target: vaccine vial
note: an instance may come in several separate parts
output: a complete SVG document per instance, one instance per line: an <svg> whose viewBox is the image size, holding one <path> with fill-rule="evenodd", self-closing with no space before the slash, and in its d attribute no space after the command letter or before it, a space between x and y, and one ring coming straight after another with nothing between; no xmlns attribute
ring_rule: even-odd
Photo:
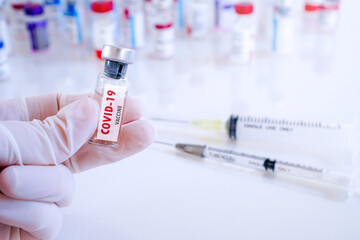
<svg viewBox="0 0 360 240"><path fill-rule="evenodd" d="M294 46L295 36L295 15L294 17L295 7L294 0L277 0L274 6L273 24L273 28L272 51L282 54L288 54L292 52Z"/></svg>
<svg viewBox="0 0 360 240"><path fill-rule="evenodd" d="M319 16L321 4L322 0L309 0L305 2L304 7L303 14L301 43L300 48L302 57L310 60L314 58L314 53L316 52L318 43L317 44L318 39L319 27Z"/></svg>
<svg viewBox="0 0 360 240"><path fill-rule="evenodd" d="M303 28L305 32L307 30L312 32L317 30L319 23L318 25L319 19L319 14L321 6L321 0L315 0L311 1L306 1L304 5L303 24Z"/></svg>
<svg viewBox="0 0 360 240"><path fill-rule="evenodd" d="M47 26L47 22L46 18L44 14L44 10L42 6L38 4L32 3L25 5L25 16L26 14L25 20L27 29L29 33L30 38L31 48L34 51L38 51L46 49L49 47L49 43Z"/></svg>
<svg viewBox="0 0 360 240"><path fill-rule="evenodd" d="M175 29L175 6L173 0L155 0L153 2L156 14L155 23L153 31L154 37L153 36L154 46L154 55L159 58L171 58L174 54Z"/></svg>
<svg viewBox="0 0 360 240"><path fill-rule="evenodd" d="M17 49L19 44L26 40L26 30L24 20L24 13L25 3L24 3L18 2L20 3L12 3L11 6L11 14L10 21L12 33L12 37L15 43L16 47Z"/></svg>
<svg viewBox="0 0 360 240"><path fill-rule="evenodd" d="M319 22L320 30L323 32L335 32L337 28L339 19L339 0L324 0L320 7Z"/></svg>
<svg viewBox="0 0 360 240"><path fill-rule="evenodd" d="M95 91L95 97L100 105L100 113L98 126L93 136L89 141L89 143L102 146L113 147L117 146L119 141L121 125L123 117L124 107L125 102L128 89L128 79L126 78L126 74L128 65L133 63L135 59L135 51L130 49L116 47L109 45L104 45L101 56L105 61L104 72L99 74Z"/></svg>
<svg viewBox="0 0 360 240"><path fill-rule="evenodd" d="M191 0L193 1L189 1L188 5L187 18L187 34L196 38L201 38L205 37L208 33L210 28L210 21L211 23L210 13L211 9L210 8L210 2L207 0Z"/></svg>
<svg viewBox="0 0 360 240"><path fill-rule="evenodd" d="M116 27L115 20L115 13L113 9L113 1L95 1L91 3L92 19L92 37L93 47L97 57L101 60L101 51L104 44L108 44L113 45L115 42Z"/></svg>
<svg viewBox="0 0 360 240"><path fill-rule="evenodd" d="M67 41L71 44L77 44L81 43L83 38L81 28L79 14L77 10L76 4L76 0L67 0L66 3L64 14L64 26L67 37L66 36Z"/></svg>
<svg viewBox="0 0 360 240"><path fill-rule="evenodd" d="M185 22L184 5L184 0L174 0L175 4L175 26L177 30L179 33L183 33L185 28Z"/></svg>
<svg viewBox="0 0 360 240"><path fill-rule="evenodd" d="M256 25L253 16L253 4L250 2L241 2L235 5L235 11L237 15L234 25L233 30L233 35L232 37L233 41L232 52L232 56L237 62L242 63L246 63L251 61L253 57L254 48L255 44L255 27Z"/></svg>
<svg viewBox="0 0 360 240"><path fill-rule="evenodd" d="M146 32L145 23L145 18L143 10L143 2L140 0L124 0L122 8L122 23L123 28L122 30L124 35L125 41L125 45L132 48L142 48L145 44L145 30Z"/></svg>
<svg viewBox="0 0 360 240"><path fill-rule="evenodd" d="M61 1L59 0L45 0L45 13L47 18L49 22L49 26L56 28L60 28L61 25L62 9Z"/></svg>
<svg viewBox="0 0 360 240"><path fill-rule="evenodd" d="M3 43L3 50L8 54L12 52L12 42L11 40L9 27L5 13L4 7L0 7L0 41L4 42Z"/></svg>
<svg viewBox="0 0 360 240"><path fill-rule="evenodd" d="M8 60L8 51L6 50L6 46L4 42L2 40L0 36L0 81L6 80L10 78L10 68Z"/></svg>
<svg viewBox="0 0 360 240"><path fill-rule="evenodd" d="M154 24L154 20L156 15L155 14L155 10L154 5L152 0L145 0L144 3L145 21L145 29L146 31L147 39L151 38L152 34L152 32Z"/></svg>
<svg viewBox="0 0 360 240"><path fill-rule="evenodd" d="M236 14L234 10L234 5L239 2L232 0L215 0L215 27L219 29L219 30L226 31L230 32L236 18Z"/></svg>
<svg viewBox="0 0 360 240"><path fill-rule="evenodd" d="M63 24L63 18L62 20L63 15L62 4L60 0L45 0L44 3L45 15L47 19L48 30L48 34L50 39L52 49L53 48L60 49L63 43L59 37L60 36L61 36Z"/></svg>

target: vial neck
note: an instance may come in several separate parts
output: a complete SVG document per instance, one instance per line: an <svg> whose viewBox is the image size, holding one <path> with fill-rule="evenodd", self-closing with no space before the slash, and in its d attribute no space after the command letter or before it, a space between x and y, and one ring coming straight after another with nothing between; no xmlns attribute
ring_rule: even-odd
<svg viewBox="0 0 360 240"><path fill-rule="evenodd" d="M104 72L106 76L114 79L118 79L125 78L127 70L127 64L122 63L109 60L106 60L105 63Z"/></svg>

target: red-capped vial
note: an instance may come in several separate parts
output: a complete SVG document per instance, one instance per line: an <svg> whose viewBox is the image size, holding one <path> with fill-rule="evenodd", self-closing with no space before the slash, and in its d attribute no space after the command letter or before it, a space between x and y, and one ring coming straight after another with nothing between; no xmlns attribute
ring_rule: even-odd
<svg viewBox="0 0 360 240"><path fill-rule="evenodd" d="M100 105L100 113L98 126L93 136L89 141L89 143L101 146L112 147L117 146L120 140L120 133L123 117L125 102L128 90L128 80L126 76L128 65L133 63L135 60L135 51L130 49L116 47L109 45L104 45L101 56L105 61L104 72L99 74L95 91L95 98Z"/></svg>
<svg viewBox="0 0 360 240"><path fill-rule="evenodd" d="M319 15L321 7L322 0L315 0L309 1L310 0L306 1L304 5L303 22L303 29L305 33L312 32L310 33L317 32L319 24Z"/></svg>
<svg viewBox="0 0 360 240"><path fill-rule="evenodd" d="M319 19L320 30L324 32L333 32L337 29L339 18L339 7L340 3L339 0L326 0L321 4L320 8L320 12Z"/></svg>
<svg viewBox="0 0 360 240"><path fill-rule="evenodd" d="M155 25L154 34L154 53L156 57L163 58L171 58L174 54L175 31L174 24L172 23L167 23L162 24L157 24Z"/></svg>
<svg viewBox="0 0 360 240"><path fill-rule="evenodd" d="M175 29L175 7L174 0L153 0L153 4L155 12L154 24L152 32L153 34L153 43L154 47L153 48L154 52L153 53L155 57L162 58L171 58L174 54Z"/></svg>
<svg viewBox="0 0 360 240"><path fill-rule="evenodd" d="M116 25L116 21L113 3L113 1L95 1L91 3L92 21L92 45L97 57L101 60L101 51L104 44L108 44L113 45L115 42Z"/></svg>
<svg viewBox="0 0 360 240"><path fill-rule="evenodd" d="M232 58L239 63L246 63L252 60L255 44L255 23L253 15L254 7L252 2L240 2L234 6L235 11L236 15L236 19L234 23L232 37Z"/></svg>

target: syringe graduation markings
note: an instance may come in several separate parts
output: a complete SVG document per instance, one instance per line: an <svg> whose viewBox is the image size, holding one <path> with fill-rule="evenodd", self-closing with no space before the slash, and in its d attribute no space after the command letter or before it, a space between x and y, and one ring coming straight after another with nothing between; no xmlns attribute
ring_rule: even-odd
<svg viewBox="0 0 360 240"><path fill-rule="evenodd" d="M175 146L177 150L205 158L212 159L216 163L226 163L230 166L243 167L245 168L256 169L268 172L281 173L293 177L294 176L319 182L323 182L340 188L349 191L351 186L356 186L353 190L357 193L360 193L360 184L350 184L359 181L358 179L353 179L352 175L328 169L320 168L278 160L251 154L224 149L220 149L203 145L185 144L178 143L174 144L165 144L168 145ZM155 141L158 143L164 144L164 142Z"/></svg>

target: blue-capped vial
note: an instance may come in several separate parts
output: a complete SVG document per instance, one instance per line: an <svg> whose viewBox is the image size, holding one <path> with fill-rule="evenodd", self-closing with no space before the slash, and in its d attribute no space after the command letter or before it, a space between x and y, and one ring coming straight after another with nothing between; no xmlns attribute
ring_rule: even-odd
<svg viewBox="0 0 360 240"><path fill-rule="evenodd" d="M44 14L44 10L42 6L38 4L32 3L30 3L25 6L25 16L26 26L29 33L30 39L31 47L33 51L37 51L41 50L46 49L49 47L49 42L48 35L47 22L46 18Z"/></svg>

